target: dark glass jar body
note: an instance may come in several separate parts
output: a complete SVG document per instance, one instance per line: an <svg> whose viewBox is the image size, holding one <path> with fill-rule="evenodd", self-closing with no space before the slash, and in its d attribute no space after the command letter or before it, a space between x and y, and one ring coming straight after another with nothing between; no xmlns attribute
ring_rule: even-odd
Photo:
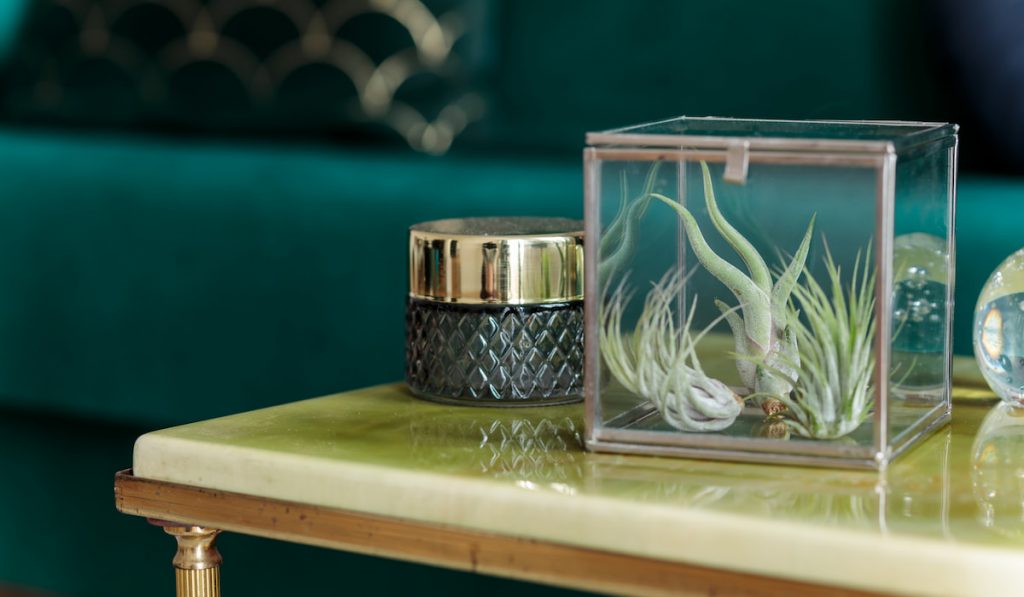
<svg viewBox="0 0 1024 597"><path fill-rule="evenodd" d="M423 398L440 402L497 406L522 406L576 402L583 399L583 300L527 305L446 303L409 297L406 310L406 381L412 392Z"/></svg>

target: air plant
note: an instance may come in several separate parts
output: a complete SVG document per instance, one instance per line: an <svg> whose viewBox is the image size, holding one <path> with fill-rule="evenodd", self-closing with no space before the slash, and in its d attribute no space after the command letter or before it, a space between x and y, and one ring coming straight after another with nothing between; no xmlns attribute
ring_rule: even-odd
<svg viewBox="0 0 1024 597"><path fill-rule="evenodd" d="M674 200L656 193L650 195L670 206L678 213L695 256L708 272L728 287L739 302L739 312L719 300L714 301L729 325L734 336L738 372L742 382L758 396L787 396L793 388L794 370L801 363L789 303L790 296L802 273L809 248L814 222L813 216L802 241L788 265L774 281L766 263L754 246L727 221L718 208L707 163L701 161L706 205L713 225L743 261L750 274L745 273L715 253L708 245L695 219L688 209Z"/></svg>
<svg viewBox="0 0 1024 597"><path fill-rule="evenodd" d="M818 439L835 439L849 434L861 425L874 407L874 392L871 383L875 367L873 347L875 329L874 308L875 274L868 272L869 252L861 264L861 253L857 253L849 286L844 293L840 268L836 266L826 245L825 263L829 281L829 293L809 275L793 292L807 323L800 319L792 304L792 325L799 349L799 360L791 362L789 369L797 374L792 396L779 394L778 398L786 405L785 421L797 435Z"/></svg>
<svg viewBox="0 0 1024 597"><path fill-rule="evenodd" d="M645 298L644 305L631 337L625 337L621 329L624 306L632 297L623 280L602 307L599 345L607 368L621 385L631 392L652 401L665 421L682 431L718 431L731 425L743 410L743 400L726 385L704 373L695 350L700 340L719 320L713 322L694 337L690 330L696 306L696 297L687 318L678 324L673 307L687 279L678 271L669 271L654 285Z"/></svg>
<svg viewBox="0 0 1024 597"><path fill-rule="evenodd" d="M652 198L651 194L654 188L661 162L654 162L647 174L642 192L630 202L626 172L620 172L620 200L617 212L612 221L603 232L599 246L599 253L602 257L598 267L598 279L606 283L623 270L626 264L632 260L637 246L636 229L639 222L643 217Z"/></svg>

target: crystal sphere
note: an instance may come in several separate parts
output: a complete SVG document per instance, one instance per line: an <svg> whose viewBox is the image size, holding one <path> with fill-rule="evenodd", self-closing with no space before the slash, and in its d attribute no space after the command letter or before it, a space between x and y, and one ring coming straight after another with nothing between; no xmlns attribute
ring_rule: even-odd
<svg viewBox="0 0 1024 597"><path fill-rule="evenodd" d="M941 398L945 368L944 350L946 341L948 254L945 240L933 235L919 232L897 236L894 240L893 254L892 345L892 390L898 398L935 400Z"/></svg>
<svg viewBox="0 0 1024 597"><path fill-rule="evenodd" d="M1024 406L1024 248L1011 255L992 273L979 296L974 315L973 341L975 356L984 377L991 388L1005 401L1016 406Z"/></svg>

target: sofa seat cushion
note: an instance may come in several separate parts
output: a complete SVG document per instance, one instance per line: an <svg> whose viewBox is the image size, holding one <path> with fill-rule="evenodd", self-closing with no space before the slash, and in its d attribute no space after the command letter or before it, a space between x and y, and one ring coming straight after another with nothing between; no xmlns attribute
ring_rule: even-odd
<svg viewBox="0 0 1024 597"><path fill-rule="evenodd" d="M131 421L153 426L204 418L401 378L403 373L404 303L407 290L407 227L425 219L506 214L581 217L582 176L578 161L559 163L428 157L415 154L183 141L42 133L0 129L0 357L0 401L17 406L50 409Z"/></svg>

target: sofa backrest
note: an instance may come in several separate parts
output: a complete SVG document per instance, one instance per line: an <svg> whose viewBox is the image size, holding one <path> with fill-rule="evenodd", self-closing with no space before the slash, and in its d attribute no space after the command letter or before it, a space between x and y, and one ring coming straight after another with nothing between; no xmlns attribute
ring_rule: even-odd
<svg viewBox="0 0 1024 597"><path fill-rule="evenodd" d="M31 0L2 101L9 119L68 125L265 135L296 135L403 144L431 153L444 153L453 142L466 148L577 151L586 131L685 114L793 118L932 118L944 115L927 34L931 8L923 0L838 2L783 0L778 2L619 0L398 0L382 3L365 0L237 0ZM20 13L26 0L0 3L0 44Z"/></svg>
<svg viewBox="0 0 1024 597"><path fill-rule="evenodd" d="M124 129L265 136L311 136L375 142L399 141L427 153L443 153L468 122L475 121L481 109L475 76L478 71L475 37L486 31L480 23L487 5L468 0L331 0L33 0L21 26L16 50L4 75L7 90L0 102L11 120L27 123Z"/></svg>
<svg viewBox="0 0 1024 597"><path fill-rule="evenodd" d="M793 0L762 2L739 0L665 2L656 0L564 2L517 0L502 3L496 19L500 22L493 90L495 119L491 141L579 149L583 131L620 126L685 114L778 118L898 118L918 120L944 114L932 66L935 57L929 37L930 7L920 0L836 2Z"/></svg>

